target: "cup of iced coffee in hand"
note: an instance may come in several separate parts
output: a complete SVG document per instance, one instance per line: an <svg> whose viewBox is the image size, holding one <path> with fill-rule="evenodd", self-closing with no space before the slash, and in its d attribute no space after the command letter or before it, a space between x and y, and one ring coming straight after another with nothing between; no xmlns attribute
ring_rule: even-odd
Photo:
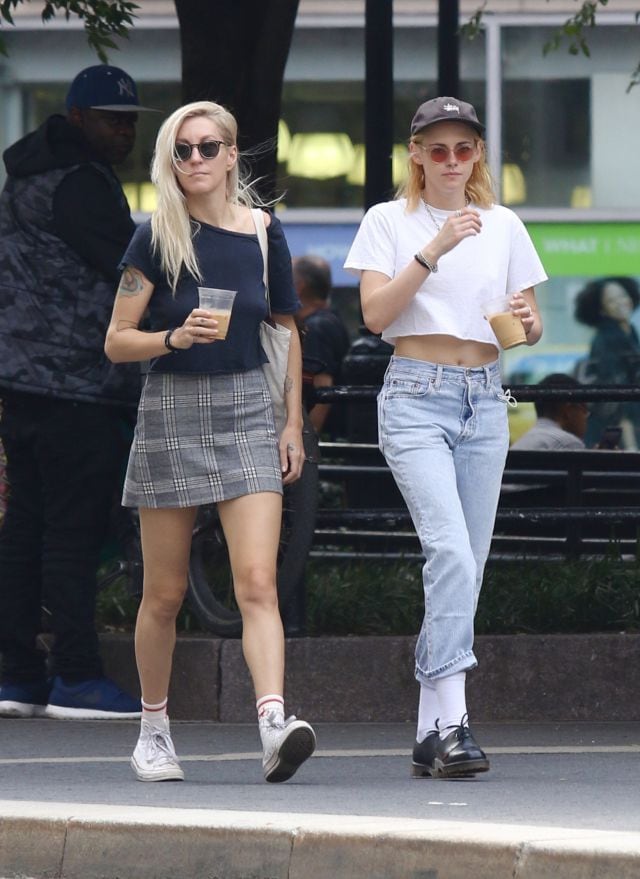
<svg viewBox="0 0 640 879"><path fill-rule="evenodd" d="M199 307L204 310L211 312L211 316L218 322L217 331L217 339L222 340L226 338L236 291L214 288L202 287L198 287L199 299Z"/></svg>
<svg viewBox="0 0 640 879"><path fill-rule="evenodd" d="M511 311L509 303L511 296L502 296L488 301L483 304L483 312L489 323L502 349L509 349L518 345L526 343L526 334L521 320Z"/></svg>

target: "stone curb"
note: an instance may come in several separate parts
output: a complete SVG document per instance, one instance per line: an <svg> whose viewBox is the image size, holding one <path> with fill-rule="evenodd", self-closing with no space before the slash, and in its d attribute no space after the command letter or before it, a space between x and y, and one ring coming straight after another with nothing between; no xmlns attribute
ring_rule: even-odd
<svg viewBox="0 0 640 879"><path fill-rule="evenodd" d="M384 818L201 810L0 801L0 873L4 876L63 877L67 879L289 879L337 879L460 879L463 875L483 879L581 879L587 875L605 879L636 879L640 871L640 834L561 828Z"/></svg>
<svg viewBox="0 0 640 879"><path fill-rule="evenodd" d="M640 634L579 634L575 635L530 635L478 636L475 647L479 665L468 677L468 706L474 722L543 721L640 721L640 693L631 671L640 665ZM418 691L413 675L414 637L366 637L293 638L287 642L286 698L288 711L318 722L373 722L389 718L399 721L415 721ZM171 712L174 719L253 723L255 717L254 696L239 640L224 640L206 636L178 637L170 695ZM139 692L132 635L102 635L101 642L107 673L129 692Z"/></svg>

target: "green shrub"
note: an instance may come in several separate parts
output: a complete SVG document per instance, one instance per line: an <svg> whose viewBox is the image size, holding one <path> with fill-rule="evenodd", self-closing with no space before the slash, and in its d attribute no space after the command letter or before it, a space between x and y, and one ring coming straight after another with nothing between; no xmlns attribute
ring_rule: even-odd
<svg viewBox="0 0 640 879"><path fill-rule="evenodd" d="M495 563L488 566L476 616L477 634L606 632L611 631L640 632L640 564L620 561L613 558L595 561L555 562L524 561ZM309 562L306 575L307 629L309 635L408 635L417 633L424 615L420 561L395 562L375 561L350 562L314 559ZM99 626L104 631L132 631L139 601L128 594L125 581L122 577L98 595L97 614ZM178 617L178 630L182 632L203 631L186 602Z"/></svg>
<svg viewBox="0 0 640 879"><path fill-rule="evenodd" d="M476 616L476 631L480 634L640 631L640 564L605 559L596 561L556 562L521 561L508 563L495 563L488 566ZM339 563L315 560L308 566L307 583L308 630L310 635L379 634L416 634L424 612L420 562L388 563L383 562Z"/></svg>
<svg viewBox="0 0 640 879"><path fill-rule="evenodd" d="M476 618L476 632L481 633L566 633L620 631L632 632L640 630L640 565L633 563L605 559L590 561L533 563L527 562L493 565L487 571Z"/></svg>

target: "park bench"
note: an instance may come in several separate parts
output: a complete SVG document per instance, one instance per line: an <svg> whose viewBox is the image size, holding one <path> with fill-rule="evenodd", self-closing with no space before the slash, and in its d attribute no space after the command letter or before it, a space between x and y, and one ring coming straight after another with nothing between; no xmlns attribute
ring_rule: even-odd
<svg viewBox="0 0 640 879"><path fill-rule="evenodd" d="M491 551L491 560L541 557L548 559L600 557L614 553L626 559L639 558L640 510L640 452L584 450L555 452L510 450L507 458ZM359 443L320 443L320 500L311 555L334 558L420 558L420 547L404 503L382 456L375 445Z"/></svg>
<svg viewBox="0 0 640 879"><path fill-rule="evenodd" d="M509 450L490 554L491 561L525 557L551 559L598 557L614 554L626 560L640 558L640 452L593 450L553 452ZM422 558L420 547L406 507L374 439L375 431L375 400L377 385L327 388L316 391L318 400L348 405L352 416L350 439L344 442L321 442L319 463L320 497L312 555L333 558ZM584 387L577 389L544 388L525 385L511 388L519 402L548 398L589 402L614 399L640 402L639 387Z"/></svg>

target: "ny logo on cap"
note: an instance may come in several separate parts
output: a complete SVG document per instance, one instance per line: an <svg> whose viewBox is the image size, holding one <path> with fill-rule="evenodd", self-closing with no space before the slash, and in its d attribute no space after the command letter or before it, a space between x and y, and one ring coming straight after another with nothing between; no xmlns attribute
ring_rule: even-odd
<svg viewBox="0 0 640 879"><path fill-rule="evenodd" d="M122 78L117 81L120 96L125 95L133 99L134 97L134 93L133 82L129 79Z"/></svg>
<svg viewBox="0 0 640 879"><path fill-rule="evenodd" d="M448 112L452 112L454 111L458 113L460 112L460 109L458 105L448 103L443 106L444 110Z"/></svg>

